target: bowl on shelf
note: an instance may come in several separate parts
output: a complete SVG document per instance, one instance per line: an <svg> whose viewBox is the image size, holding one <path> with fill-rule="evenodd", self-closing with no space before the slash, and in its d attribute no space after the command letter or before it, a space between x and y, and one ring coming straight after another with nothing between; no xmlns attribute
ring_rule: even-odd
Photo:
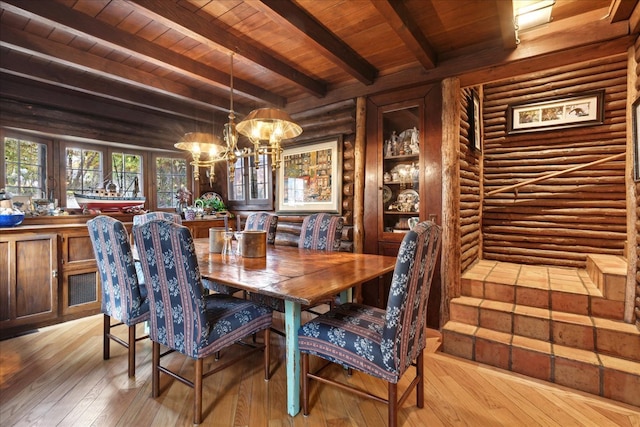
<svg viewBox="0 0 640 427"><path fill-rule="evenodd" d="M11 227L16 226L22 223L24 219L25 215L24 213L13 213L15 214L4 215L0 215L0 227Z"/></svg>

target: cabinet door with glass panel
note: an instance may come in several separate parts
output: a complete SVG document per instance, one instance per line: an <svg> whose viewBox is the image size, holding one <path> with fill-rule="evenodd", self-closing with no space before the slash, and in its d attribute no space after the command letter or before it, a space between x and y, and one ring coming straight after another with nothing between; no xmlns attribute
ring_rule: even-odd
<svg viewBox="0 0 640 427"><path fill-rule="evenodd" d="M379 175L381 192L380 225L383 234L397 234L399 238L419 221L420 201L420 171L421 117L423 116L421 104L399 103L381 108L379 132L381 155L381 171Z"/></svg>

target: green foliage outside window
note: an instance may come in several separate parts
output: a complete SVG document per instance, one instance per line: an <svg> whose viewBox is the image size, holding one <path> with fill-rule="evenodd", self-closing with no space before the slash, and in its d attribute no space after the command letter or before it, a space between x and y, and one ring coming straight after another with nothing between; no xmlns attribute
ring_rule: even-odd
<svg viewBox="0 0 640 427"><path fill-rule="evenodd" d="M4 145L5 173L5 180L4 187L7 191L15 195L30 196L38 198L42 197L46 197L47 186L47 172L46 168L47 148L45 144L12 138L4 138Z"/></svg>

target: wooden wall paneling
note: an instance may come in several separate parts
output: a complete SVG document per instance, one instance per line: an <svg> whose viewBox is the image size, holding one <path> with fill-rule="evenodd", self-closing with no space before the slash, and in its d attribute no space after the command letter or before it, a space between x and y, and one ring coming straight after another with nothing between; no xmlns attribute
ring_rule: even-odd
<svg viewBox="0 0 640 427"><path fill-rule="evenodd" d="M626 110L626 55L619 55L609 58L513 78L484 86L483 109L484 128L483 151L483 183L485 192L624 152L626 148L626 122L623 118ZM483 228L482 241L484 258L521 263L584 267L587 253L606 253L622 255L626 236L625 162L617 160L520 188L517 193L507 192L484 197L482 214ZM605 115L603 125L511 134L507 133L506 111L510 104L533 101L538 99L580 93L604 88Z"/></svg>
<svg viewBox="0 0 640 427"><path fill-rule="evenodd" d="M636 182L630 182L629 188L630 210L636 210L629 215L629 232L628 247L629 275L631 280L635 279L635 286L631 286L632 304L633 309L629 316L630 320L635 322L636 326L640 329L640 205L640 181ZM629 76L633 83L629 85L629 99L626 105L632 105L639 96L640 88L640 38L636 38L634 45L630 48L629 61ZM628 132L630 143L628 144L629 152L627 158L634 155L634 147L633 132ZM627 117L632 118L633 111L630 111ZM630 181L633 174L628 174L628 178ZM631 168L636 167L631 160ZM631 238L635 230L635 239ZM633 118L628 122L633 124Z"/></svg>

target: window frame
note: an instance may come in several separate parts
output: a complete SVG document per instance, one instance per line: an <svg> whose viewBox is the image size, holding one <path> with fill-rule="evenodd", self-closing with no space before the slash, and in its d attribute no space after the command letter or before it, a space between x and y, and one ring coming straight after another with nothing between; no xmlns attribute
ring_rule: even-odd
<svg viewBox="0 0 640 427"><path fill-rule="evenodd" d="M265 155L266 161L259 164L266 170L265 176L267 179L266 187L267 191L267 198L263 199L252 199L250 193L251 187L250 172L255 167L250 164L253 155L242 158L244 175L244 200L232 200L228 196L227 204L227 208L231 210L262 211L272 211L274 208L274 173L271 166L271 155ZM226 188L227 194L231 194L231 181L228 180ZM227 177L229 173L228 164L227 165Z"/></svg>
<svg viewBox="0 0 640 427"><path fill-rule="evenodd" d="M53 194L53 198L56 198L57 182L53 174L55 169L54 162L54 147L53 140L44 138L27 133L8 131L3 128L0 132L0 152L2 155L2 161L0 161L0 174L3 178L0 188L4 188L6 184L5 149L5 138L15 139L37 143L46 146L45 165L45 174L46 178L44 186L45 197Z"/></svg>
<svg viewBox="0 0 640 427"><path fill-rule="evenodd" d="M190 164L190 160L181 153L165 152L152 152L149 156L148 178L149 188L158 188L156 162L158 158L168 158L184 160L186 163L186 178L187 188L189 188L192 193L192 199L191 203L193 203L195 199L195 195L192 168ZM166 208L166 207L158 208L158 192L154 191L147 195L147 206L153 206L153 210L164 211L175 211L175 207Z"/></svg>

